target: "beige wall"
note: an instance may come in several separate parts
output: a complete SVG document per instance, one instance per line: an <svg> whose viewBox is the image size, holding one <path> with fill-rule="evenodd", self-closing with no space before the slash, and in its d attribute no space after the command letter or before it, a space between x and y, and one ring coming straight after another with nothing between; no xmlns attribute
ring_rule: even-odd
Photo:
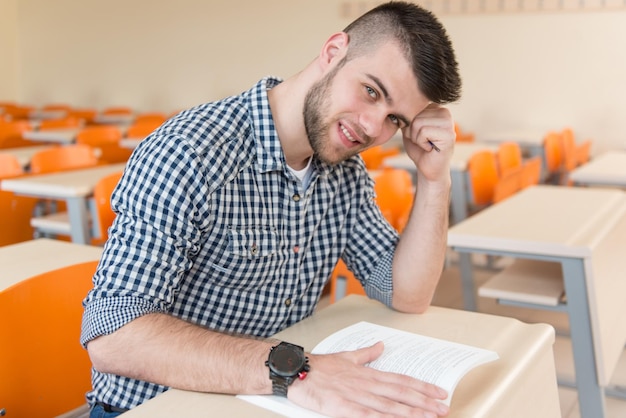
<svg viewBox="0 0 626 418"><path fill-rule="evenodd" d="M18 49L17 26L17 0L0 0L0 97L0 101L16 101L19 99L18 85L19 80L18 69Z"/></svg>
<svg viewBox="0 0 626 418"><path fill-rule="evenodd" d="M0 84L0 98L14 96L26 103L66 102L82 106L130 105L139 110L169 111L240 92L265 75L290 76L315 57L325 37L349 23L342 15L344 0L179 0L175 2L157 2L153 0L0 0L0 24L15 24L1 12L17 3L17 27L8 34L18 38L20 55L9 68L20 68L19 75L0 67L0 74L13 79L12 83ZM614 147L626 147L626 126L623 122L626 108L626 11L586 12L461 15L441 16L456 46L464 81L464 98L452 107L457 121L464 127L480 135L494 131L519 130L541 131L571 126L579 138L590 137L596 140L595 152ZM11 43L2 39L0 51L11 51Z"/></svg>

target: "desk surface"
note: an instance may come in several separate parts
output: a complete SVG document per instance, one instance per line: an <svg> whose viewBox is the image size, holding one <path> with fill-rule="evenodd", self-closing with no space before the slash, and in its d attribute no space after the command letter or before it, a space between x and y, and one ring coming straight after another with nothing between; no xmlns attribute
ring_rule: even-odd
<svg viewBox="0 0 626 418"><path fill-rule="evenodd" d="M50 149L54 145L42 145L40 146L35 146L12 148L6 148L0 150L0 154L9 154L15 156L19 162L22 167L27 167L30 163L32 156L36 153L43 150Z"/></svg>
<svg viewBox="0 0 626 418"><path fill-rule="evenodd" d="M619 190L540 185L528 188L498 204L485 209L462 222L451 227L448 232L448 245L476 249L487 248L520 253L541 253L546 255L559 256L585 257L591 254L590 245L597 236L603 233L602 226L617 215L625 200L625 194Z"/></svg>
<svg viewBox="0 0 626 418"><path fill-rule="evenodd" d="M23 133L23 138L28 140L35 141L55 143L62 144L70 144L74 142L77 135L81 130L77 128L75 129L51 129L32 131L27 131Z"/></svg>
<svg viewBox="0 0 626 418"><path fill-rule="evenodd" d="M489 254L503 254L515 257L543 259L560 262L563 267L563 276L567 297L567 311L569 316L574 351L579 389L588 397L595 398L598 392L596 387L580 388L589 383L603 387L607 386L626 342L626 330L623 326L623 319L626 315L626 306L623 302L626 286L623 275L626 270L626 258L623 250L626 246L626 193L618 189L548 186L531 187L500 203L484 210L449 229L448 245L461 253L478 252ZM593 375L582 373L581 369L590 364L594 365ZM597 411L591 411L589 416L600 416Z"/></svg>
<svg viewBox="0 0 626 418"><path fill-rule="evenodd" d="M74 264L100 259L102 252L102 248L93 246L75 244L63 241L42 238L21 243L0 247L0 291L5 289L23 280L48 271Z"/></svg>
<svg viewBox="0 0 626 418"><path fill-rule="evenodd" d="M552 350L554 339L554 329L544 324L524 324L514 319L451 309L432 307L422 315L404 314L392 311L379 303L362 296L351 295L328 307L319 311L313 316L278 334L278 338L303 345L308 352L326 336L342 328L362 320L434 337L482 347L498 352L500 359L494 362L479 366L467 374L459 383L452 399L450 417L526 417L531 416L560 417L558 394ZM229 395L205 394L175 390L170 390L148 402L124 414L124 417L160 417L183 416L189 418L207 416L208 411L211 416L249 417L276 417L276 414Z"/></svg>
<svg viewBox="0 0 626 418"><path fill-rule="evenodd" d="M519 130L517 131L514 130L510 131L505 131L482 134L476 139L482 142L495 143L497 144L510 141L519 143L521 146L534 147L542 146L547 131L527 131Z"/></svg>
<svg viewBox="0 0 626 418"><path fill-rule="evenodd" d="M56 173L36 175L13 179L4 179L0 185L3 190L12 191L17 194L39 197L56 198L83 197L91 195L95 186L100 179L107 175L124 169L126 163L105 165L89 168Z"/></svg>
<svg viewBox="0 0 626 418"><path fill-rule="evenodd" d="M497 150L497 146L492 144L482 143L474 142L476 143L455 143L454 150L451 160L451 170L456 171L462 171L466 170L467 164L469 159L475 152L483 150L489 150L493 151ZM404 169L415 172L416 168L415 165L405 152L401 154L385 158L384 161L384 165L391 167Z"/></svg>
<svg viewBox="0 0 626 418"><path fill-rule="evenodd" d="M573 170L569 175L569 179L577 184L586 185L602 185L623 187L626 188L626 151L609 151L596 157L589 162Z"/></svg>

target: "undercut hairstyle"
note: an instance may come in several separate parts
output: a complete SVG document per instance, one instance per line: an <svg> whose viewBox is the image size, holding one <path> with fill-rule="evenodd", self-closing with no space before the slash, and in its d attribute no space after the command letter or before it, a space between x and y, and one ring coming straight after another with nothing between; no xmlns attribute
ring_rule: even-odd
<svg viewBox="0 0 626 418"><path fill-rule="evenodd" d="M440 105L457 101L461 95L461 80L453 47L445 29L433 13L415 4L402 1L392 1L380 5L367 12L348 25L343 31L349 35L349 42L346 60L367 54L386 42L397 42L411 66L418 83L418 89L431 101Z"/></svg>

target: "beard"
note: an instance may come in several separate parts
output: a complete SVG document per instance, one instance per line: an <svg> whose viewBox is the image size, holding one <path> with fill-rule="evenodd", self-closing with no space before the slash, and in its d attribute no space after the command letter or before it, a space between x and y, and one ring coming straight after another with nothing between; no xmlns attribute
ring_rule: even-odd
<svg viewBox="0 0 626 418"><path fill-rule="evenodd" d="M303 112L305 129L311 147L315 155L323 162L331 165L335 165L359 153L361 150L348 151L339 149L333 147L330 141L330 128L333 123L329 120L328 113L329 105L331 98L330 88L338 71L346 63L345 57L335 68L310 88L305 98Z"/></svg>

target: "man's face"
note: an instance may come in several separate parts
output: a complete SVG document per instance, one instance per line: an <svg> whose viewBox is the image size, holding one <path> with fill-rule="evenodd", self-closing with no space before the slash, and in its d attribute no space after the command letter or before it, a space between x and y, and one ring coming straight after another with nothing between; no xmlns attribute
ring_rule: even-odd
<svg viewBox="0 0 626 418"><path fill-rule="evenodd" d="M325 76L310 89L305 99L304 110L304 122L309 141L314 152L322 161L331 164L337 164L366 149L387 142L399 128L403 128L409 125L414 117L430 103L418 90L416 80L408 63L395 44L386 44L369 54L357 57L349 61L342 59L333 66Z"/></svg>

